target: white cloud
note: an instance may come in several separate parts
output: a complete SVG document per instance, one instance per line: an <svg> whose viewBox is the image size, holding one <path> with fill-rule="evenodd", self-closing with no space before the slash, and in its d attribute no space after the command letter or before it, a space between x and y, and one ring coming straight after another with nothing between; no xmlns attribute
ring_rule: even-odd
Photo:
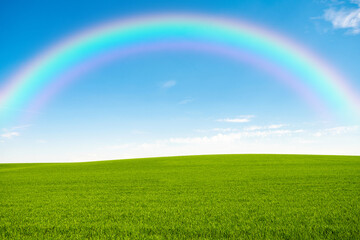
<svg viewBox="0 0 360 240"><path fill-rule="evenodd" d="M21 134L18 132L13 131L11 132L6 132L2 134L1 133L1 137L9 139L11 139L11 138L19 136Z"/></svg>
<svg viewBox="0 0 360 240"><path fill-rule="evenodd" d="M255 117L252 115L248 115L246 116L241 116L237 118L231 118L219 119L216 121L220 122L235 123L245 123L250 122L251 118Z"/></svg>
<svg viewBox="0 0 360 240"><path fill-rule="evenodd" d="M31 124L26 124L28 125L21 125L10 128L13 130L18 129L23 129L27 128L31 126Z"/></svg>
<svg viewBox="0 0 360 240"><path fill-rule="evenodd" d="M329 135L341 135L349 133L352 133L358 131L360 128L360 127L356 125L354 126L341 126L330 128L323 129L318 131L313 134L313 136L318 137Z"/></svg>
<svg viewBox="0 0 360 240"><path fill-rule="evenodd" d="M272 124L274 125L270 125L269 124L268 129L276 129L281 128L287 125L281 124Z"/></svg>
<svg viewBox="0 0 360 240"><path fill-rule="evenodd" d="M264 130L268 130L279 129L284 127L288 125L285 124L271 124L273 125L257 126L252 126L243 128L243 131L251 131ZM216 132L224 133L233 132L238 132L242 131L241 129L237 128L213 128L211 129L196 129L195 132L203 133Z"/></svg>
<svg viewBox="0 0 360 240"><path fill-rule="evenodd" d="M211 136L196 137L176 138L170 138L164 142L175 143L197 144L202 143L211 143L228 142L232 142L241 139L245 138L262 137L278 136L291 135L295 134L302 133L305 131L301 129L291 130L286 130L277 130L255 131L246 131L234 133L230 133L226 134L221 133Z"/></svg>
<svg viewBox="0 0 360 240"><path fill-rule="evenodd" d="M20 125L9 128L3 128L2 131L7 132L15 130L24 129L25 129L31 126L32 125L28 124L26 125Z"/></svg>
<svg viewBox="0 0 360 240"><path fill-rule="evenodd" d="M339 9L331 8L325 10L323 17L325 20L331 22L333 28L338 29L347 29L348 33L355 34L359 34L360 32L360 0L353 0L350 2L359 5L355 8L343 8Z"/></svg>
<svg viewBox="0 0 360 240"><path fill-rule="evenodd" d="M173 87L178 83L176 81L172 80L169 81L165 82L162 84L163 89L164 88L169 88Z"/></svg>
<svg viewBox="0 0 360 240"><path fill-rule="evenodd" d="M271 124L273 125L259 126L251 126L244 129L247 131L261 130L272 129L277 129L282 128L287 125L281 124Z"/></svg>
<svg viewBox="0 0 360 240"><path fill-rule="evenodd" d="M338 134L343 134L359 130L359 126L355 125L356 126L343 126L331 128L330 128L326 130L333 134L340 135Z"/></svg>
<svg viewBox="0 0 360 240"><path fill-rule="evenodd" d="M207 136L183 137L173 137L164 139L160 139L148 142L138 143L131 143L105 147L99 149L100 154L93 158L93 160L105 159L122 159L142 157L172 156L204 154L247 153L282 153L279 149L284 146L280 142L290 143L294 137L301 136L303 135L304 130L300 129L290 130L278 130L254 131L249 132L245 131L225 134L221 133ZM287 146L285 153L291 153L292 149ZM80 158L89 161L89 156L84 156Z"/></svg>
<svg viewBox="0 0 360 240"><path fill-rule="evenodd" d="M2 129L3 133L1 134L0 135L1 138L8 139L12 139L12 138L20 136L20 134L19 130L23 130L31 126L32 125L18 125L20 126L16 126L9 128L4 128Z"/></svg>
<svg viewBox="0 0 360 240"><path fill-rule="evenodd" d="M134 142L130 142L126 140L117 144L100 146L97 148L81 150L77 152L69 152L55 157L48 153L41 153L40 159L38 154L30 154L23 151L17 155L12 156L6 161L13 162L19 162L24 161L24 154L27 156L26 161L30 162L67 161L84 161L114 159L123 159L143 157L175 156L205 154L228 154L251 153L322 154L343 154L360 155L359 143L360 139L360 126L331 126L322 128L324 124L313 126L312 124L310 128L303 128L304 126L290 127L282 124L271 124L273 125L255 126L259 129L244 128L214 128L200 134L193 136L182 135L146 141L141 138ZM314 137L315 133L319 133L319 137Z"/></svg>

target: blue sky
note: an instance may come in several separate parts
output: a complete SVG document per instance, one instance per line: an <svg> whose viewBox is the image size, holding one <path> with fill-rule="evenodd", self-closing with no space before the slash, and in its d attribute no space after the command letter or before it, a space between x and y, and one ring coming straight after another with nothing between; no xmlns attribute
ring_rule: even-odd
<svg viewBox="0 0 360 240"><path fill-rule="evenodd" d="M304 100L276 79L244 62L238 62L207 53L184 51L163 51L119 59L83 75L53 99L30 120L10 123L0 127L0 162L29 162L80 161L137 157L219 153L304 153L327 154L360 154L360 127L356 121L344 122L329 121L318 117ZM154 13L187 12L242 19L279 33L307 47L345 74L356 91L360 90L360 1L349 1L302 0L298 1L135 1L128 2L104 0L100 1L59 1L55 4L48 1L11 1L3 0L0 9L0 87L5 83L6 77L22 63L64 38L89 27L115 18ZM23 111L23 109L8 109L7 111Z"/></svg>

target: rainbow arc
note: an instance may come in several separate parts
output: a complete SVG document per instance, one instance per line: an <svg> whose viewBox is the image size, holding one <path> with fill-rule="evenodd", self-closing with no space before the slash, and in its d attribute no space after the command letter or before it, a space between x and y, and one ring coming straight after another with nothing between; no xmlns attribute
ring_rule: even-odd
<svg viewBox="0 0 360 240"><path fill-rule="evenodd" d="M360 115L360 100L358 94L348 85L348 81L328 63L300 45L272 31L239 20L235 21L226 19L200 15L182 14L168 14L137 17L125 20L117 20L94 27L69 37L41 53L36 57L17 69L15 73L7 79L6 84L0 91L0 106L7 107L13 107L30 110L38 108L46 103L61 89L76 80L78 76L107 62L120 57L152 51L167 50L171 49L182 50L203 51L222 55L250 63L257 67L274 75L281 81L293 89L318 111L328 110L336 116L352 118Z"/></svg>

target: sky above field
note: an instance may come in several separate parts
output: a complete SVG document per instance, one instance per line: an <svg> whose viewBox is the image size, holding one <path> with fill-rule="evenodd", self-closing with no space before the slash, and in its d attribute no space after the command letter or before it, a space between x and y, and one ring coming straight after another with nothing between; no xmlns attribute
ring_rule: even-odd
<svg viewBox="0 0 360 240"><path fill-rule="evenodd" d="M309 0L290 1L286 0L205 1L201 0L181 1L116 1L112 0L46 1L35 0L31 1L3 0L0 5L0 162L57 162L97 160L140 157L199 154L236 153L274 153L341 154L360 155L360 118L356 113L360 90L360 0L343 1ZM309 83L309 89L314 90L315 96L329 103L326 110L316 105L314 101L305 98L298 88L290 85L275 73L289 70L290 58L277 65L273 52L269 58L260 58L269 65L273 64L281 70L266 69L264 64L258 64L246 58L228 57L236 51L231 47L228 54L219 54L215 51L209 51L198 43L190 48L179 47L161 48L154 51L137 51L133 54L126 54L89 68L72 78L71 82L45 100L39 108L28 107L25 94L32 85L26 85L24 92L14 91L10 93L16 103L21 101L25 104L13 104L6 100L7 87L13 76L24 71L24 66L59 43L89 29L111 22L150 16L175 15L186 16L206 16L212 19L230 19L229 21L249 24L270 34L261 35L255 49L265 56L266 50L277 52L260 44L279 43L273 36L279 36L305 49L328 66L324 72L329 74L322 84ZM346 83L353 96L335 86L333 91L326 88L333 80ZM305 70L300 73L293 73L295 83L306 82ZM141 33L136 41L155 35L149 27L150 34ZM189 18L190 30L196 33L195 21ZM124 45L119 51L128 51L131 45ZM208 20L200 25L207 29ZM169 24L170 33L176 24ZM214 32L213 39L222 39ZM350 115L341 111L349 108ZM345 104L348 96L351 107ZM339 78L332 75L333 71L339 74ZM161 34L170 34L161 28ZM284 55L289 51L284 45ZM319 66L315 65L311 69L318 70ZM166 24L167 18L159 24ZM148 24L149 19L140 24ZM226 28L226 24L216 29Z"/></svg>

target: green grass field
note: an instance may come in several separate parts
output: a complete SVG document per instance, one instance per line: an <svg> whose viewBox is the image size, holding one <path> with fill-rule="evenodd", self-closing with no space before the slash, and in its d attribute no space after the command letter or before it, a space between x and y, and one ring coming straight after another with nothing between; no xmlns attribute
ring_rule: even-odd
<svg viewBox="0 0 360 240"><path fill-rule="evenodd" d="M360 239L360 157L289 155L212 155L210 156L193 156L76 163L22 164L0 164L0 239Z"/></svg>

